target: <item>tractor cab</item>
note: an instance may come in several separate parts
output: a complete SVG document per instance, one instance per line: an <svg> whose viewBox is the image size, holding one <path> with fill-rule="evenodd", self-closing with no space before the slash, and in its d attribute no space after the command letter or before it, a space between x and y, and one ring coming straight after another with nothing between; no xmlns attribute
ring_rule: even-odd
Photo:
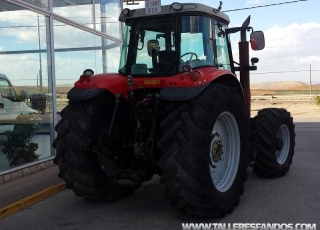
<svg viewBox="0 0 320 230"><path fill-rule="evenodd" d="M180 73L189 68L182 68L188 66L193 69L210 66L231 71L232 54L228 49L227 35L226 31L229 20L228 16L221 12L213 8L199 4L185 4L173 3L172 5L166 6L162 6L161 11L155 14L146 14L145 9L140 9L134 10L124 9L121 14L119 20L125 23L119 70L120 73L127 75L152 76L168 76Z"/></svg>

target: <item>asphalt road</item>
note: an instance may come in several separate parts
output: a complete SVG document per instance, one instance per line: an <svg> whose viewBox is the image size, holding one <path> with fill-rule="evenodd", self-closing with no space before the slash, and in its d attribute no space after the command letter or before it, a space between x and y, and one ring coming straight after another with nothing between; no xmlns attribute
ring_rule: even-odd
<svg viewBox="0 0 320 230"><path fill-rule="evenodd" d="M320 228L320 158L319 149L320 119L315 119L310 122L301 122L305 119L295 119L296 125L296 141L295 154L290 171L283 177L276 179L266 179L258 177L249 170L249 177L245 187L245 192L241 199L239 206L235 208L233 213L222 219L196 218L182 214L170 207L169 202L163 196L164 188L158 183L159 177L155 177L137 190L133 196L120 201L105 203L90 202L75 196L72 191L66 190L54 196L5 218L0 221L0 229L61 229L65 230L84 229L109 229L160 230L182 229L182 223L304 223L314 223Z"/></svg>

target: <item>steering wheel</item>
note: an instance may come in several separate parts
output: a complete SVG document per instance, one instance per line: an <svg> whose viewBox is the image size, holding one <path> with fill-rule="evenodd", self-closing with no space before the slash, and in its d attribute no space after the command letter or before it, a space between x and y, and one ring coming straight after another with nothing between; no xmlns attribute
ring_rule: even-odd
<svg viewBox="0 0 320 230"><path fill-rule="evenodd" d="M181 59L185 56L189 54L190 55L191 55L189 59L189 63L191 61L193 56L197 57L196 58L195 60L199 59L198 58L197 54L193 52L188 52L184 54L181 56Z"/></svg>

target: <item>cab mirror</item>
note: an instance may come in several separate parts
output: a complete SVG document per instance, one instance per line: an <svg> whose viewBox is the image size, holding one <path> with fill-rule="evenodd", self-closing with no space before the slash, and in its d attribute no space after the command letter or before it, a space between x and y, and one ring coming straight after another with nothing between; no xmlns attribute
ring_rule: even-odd
<svg viewBox="0 0 320 230"><path fill-rule="evenodd" d="M157 55L160 48L159 46L159 42L156 40L150 40L147 42L147 46L148 54L150 57L154 56L158 56Z"/></svg>
<svg viewBox="0 0 320 230"><path fill-rule="evenodd" d="M250 40L251 48L256 51L259 50L260 50L264 49L265 45L264 33L261 31L255 31L250 34Z"/></svg>

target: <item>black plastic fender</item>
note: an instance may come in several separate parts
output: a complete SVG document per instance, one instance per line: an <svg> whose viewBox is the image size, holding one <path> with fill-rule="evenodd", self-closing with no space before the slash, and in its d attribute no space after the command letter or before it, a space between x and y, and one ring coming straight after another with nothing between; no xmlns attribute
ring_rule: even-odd
<svg viewBox="0 0 320 230"><path fill-rule="evenodd" d="M195 87L183 87L185 88L179 87L171 87L163 88L160 92L160 99L164 100L175 101L180 101L189 100L195 97L196 96L203 90L208 86L211 84L205 84L207 85L203 85Z"/></svg>
<svg viewBox="0 0 320 230"><path fill-rule="evenodd" d="M107 90L102 88L84 89L73 88L68 92L67 97L70 100L84 100L92 98L101 94Z"/></svg>

